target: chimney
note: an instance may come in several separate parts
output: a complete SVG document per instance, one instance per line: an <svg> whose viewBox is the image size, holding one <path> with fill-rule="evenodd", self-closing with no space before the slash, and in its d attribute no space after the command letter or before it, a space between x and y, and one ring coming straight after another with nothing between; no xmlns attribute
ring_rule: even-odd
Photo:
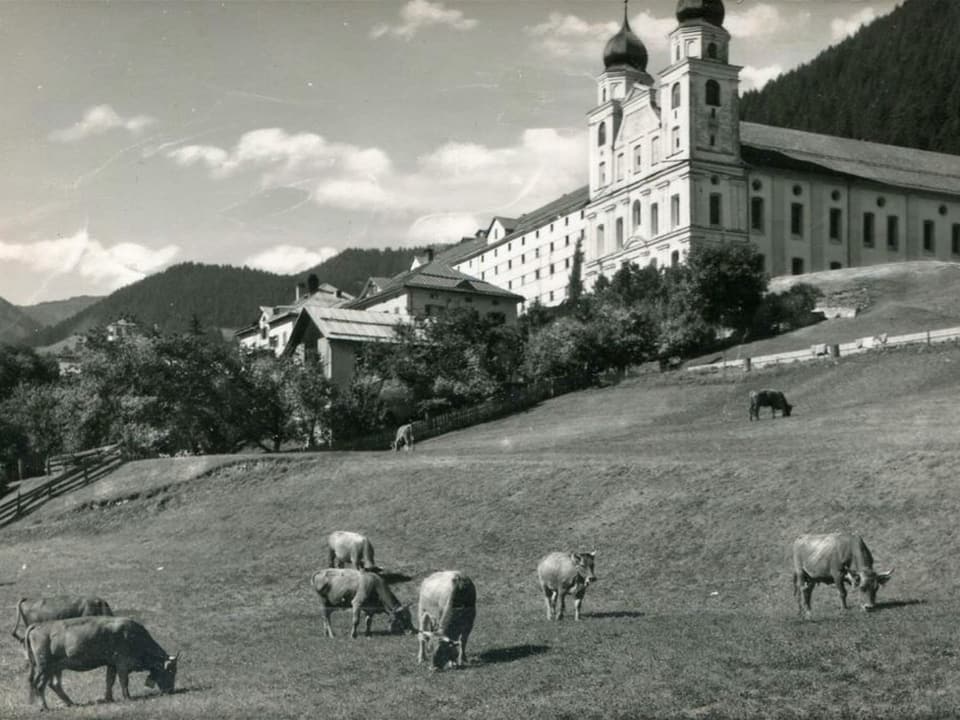
<svg viewBox="0 0 960 720"><path fill-rule="evenodd" d="M305 298L307 296L306 289L306 285L303 283L297 283L296 288L296 294L295 298L298 302L301 298Z"/></svg>
<svg viewBox="0 0 960 720"><path fill-rule="evenodd" d="M426 250L426 263L428 264L432 262L434 258L434 251L431 247Z"/></svg>
<svg viewBox="0 0 960 720"><path fill-rule="evenodd" d="M342 290L338 289L336 291L336 297L338 298L342 298Z"/></svg>

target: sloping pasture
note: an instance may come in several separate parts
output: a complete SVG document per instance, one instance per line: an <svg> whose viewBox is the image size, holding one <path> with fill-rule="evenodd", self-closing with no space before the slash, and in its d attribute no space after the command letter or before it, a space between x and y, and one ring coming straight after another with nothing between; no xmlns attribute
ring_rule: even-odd
<svg viewBox="0 0 960 720"><path fill-rule="evenodd" d="M834 366L792 367L724 379L659 376L557 398L517 415L422 443L414 453L354 453L245 459L123 504L45 512L4 530L0 554L0 607L12 609L17 597L55 592L98 592L119 610L143 621L167 651L184 653L175 696L155 696L134 676L135 702L93 706L103 692L103 672L65 674L64 687L84 707L56 714L81 718L638 718L922 718L960 716L960 538L959 349L923 348L852 357ZM376 619L374 638L350 640L348 612L334 613L335 640L324 639L307 578L324 564L323 536L335 528L369 533L381 565L417 577L395 589L402 601L414 601L419 578L436 569L458 568L475 578L481 601L467 670L437 673L416 665L416 639L382 634L386 622ZM897 567L877 612L839 611L833 588L815 590L813 620L799 620L791 590L789 543L798 533L847 529L864 534L881 568ZM597 584L586 593L583 622L547 623L535 575L536 561L548 550L597 548ZM9 634L0 635L0 718L29 717L23 656ZM782 389L796 406L793 418L747 422L747 392L768 385Z"/></svg>

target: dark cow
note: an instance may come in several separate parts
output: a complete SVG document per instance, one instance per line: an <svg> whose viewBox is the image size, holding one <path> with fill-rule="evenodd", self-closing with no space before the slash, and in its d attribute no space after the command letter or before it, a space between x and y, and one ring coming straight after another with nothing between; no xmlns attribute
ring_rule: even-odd
<svg viewBox="0 0 960 720"><path fill-rule="evenodd" d="M575 601L575 620L580 620L580 610L587 587L597 580L594 571L595 552L566 553L562 552L552 552L542 558L537 567L537 572L541 589L544 594L547 610L547 619L562 619L565 608L565 595L573 589ZM559 610L556 609L559 599Z"/></svg>
<svg viewBox="0 0 960 720"><path fill-rule="evenodd" d="M23 639L16 633L22 619L25 629L32 624L53 620L87 616L112 616L113 613L108 603L101 598L94 596L58 596L31 601L25 598L19 600L16 610L16 623L11 635L22 643Z"/></svg>
<svg viewBox="0 0 960 720"><path fill-rule="evenodd" d="M847 609L845 582L850 582L860 591L862 610L869 610L874 607L878 588L888 581L893 571L879 573L874 570L872 556L861 536L844 533L833 533L820 535L802 535L793 542L793 573L794 593L798 600L800 613L809 617L811 613L811 595L816 583L834 584L839 592L841 609Z"/></svg>
<svg viewBox="0 0 960 720"><path fill-rule="evenodd" d="M369 540L362 534L346 531L333 531L328 537L328 567L342 568L346 562L350 562L356 569L364 569L375 571L379 569L375 564L374 549Z"/></svg>
<svg viewBox="0 0 960 720"><path fill-rule="evenodd" d="M129 673L145 671L149 673L146 683L148 687L158 686L163 693L173 693L179 656L169 656L141 624L129 618L93 616L51 621L29 626L26 632L24 642L30 665L29 684L31 703L38 694L46 710L45 689L48 683L66 705L73 704L62 688L61 677L63 670L87 671L106 666L106 688L104 701L112 702L114 681L119 676L122 698L129 699Z"/></svg>
<svg viewBox="0 0 960 720"><path fill-rule="evenodd" d="M432 658L432 668L437 671L445 668L449 662L454 662L458 668L462 668L465 662L467 642L475 621L477 596L475 585L471 579L458 571L440 571L430 575L422 582L419 596L418 617L419 632L418 641L418 664L424 661L426 644L436 639L436 646Z"/></svg>
<svg viewBox="0 0 960 720"><path fill-rule="evenodd" d="M330 615L335 608L352 607L352 626L351 637L356 638L361 615L366 615L365 635L370 636L373 615L383 613L389 614L390 631L395 634L414 631L409 605L402 605L390 588L386 580L376 573L349 569L328 568L312 575L311 584L317 594L323 615L324 632L331 638L335 637L330 622Z"/></svg>
<svg viewBox="0 0 960 720"><path fill-rule="evenodd" d="M397 429L395 440L392 444L393 451L398 451L402 445L406 451L412 451L414 447L413 424L404 424Z"/></svg>
<svg viewBox="0 0 960 720"><path fill-rule="evenodd" d="M771 418L774 418L777 410L781 411L783 417L790 417L793 406L788 403L783 393L776 390L766 389L758 391L751 391L750 398L749 416L751 421L755 419L759 421L759 411L761 407L769 407L771 410Z"/></svg>

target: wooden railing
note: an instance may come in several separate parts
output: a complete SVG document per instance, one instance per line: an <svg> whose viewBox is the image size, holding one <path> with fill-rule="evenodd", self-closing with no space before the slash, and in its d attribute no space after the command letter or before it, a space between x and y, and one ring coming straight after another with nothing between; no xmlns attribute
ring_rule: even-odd
<svg viewBox="0 0 960 720"><path fill-rule="evenodd" d="M28 514L53 498L89 484L105 475L124 462L119 445L115 444L73 454L53 457L48 462L48 471L55 476L25 492L18 490L16 496L0 503L0 526L6 525Z"/></svg>

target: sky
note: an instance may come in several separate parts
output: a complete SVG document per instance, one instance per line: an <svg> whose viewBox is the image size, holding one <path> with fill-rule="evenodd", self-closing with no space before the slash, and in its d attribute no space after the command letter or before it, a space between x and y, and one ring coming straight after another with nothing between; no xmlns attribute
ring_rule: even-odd
<svg viewBox="0 0 960 720"><path fill-rule="evenodd" d="M454 241L487 225L492 215L518 216L586 183L585 115L593 103L604 43L620 27L622 0L353 0L305 2L5 2L0 2L0 295L20 306L84 294L103 295L181 261L242 265L295 274L349 247L392 247ZM731 62L741 66L741 90L753 88L810 59L898 4L898 0L727 0L725 27L732 33ZM629 22L648 48L653 75L667 65L666 36L675 25L676 0L631 0Z"/></svg>

